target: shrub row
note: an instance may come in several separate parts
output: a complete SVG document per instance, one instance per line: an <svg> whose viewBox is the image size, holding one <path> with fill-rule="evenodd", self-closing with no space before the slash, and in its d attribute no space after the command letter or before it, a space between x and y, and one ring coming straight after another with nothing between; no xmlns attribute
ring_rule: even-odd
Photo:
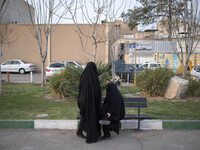
<svg viewBox="0 0 200 150"><path fill-rule="evenodd" d="M165 91L167 87L169 79L173 76L174 76L174 74L172 70L165 67L163 68L159 67L161 68L156 68L155 70L149 69L147 69L140 73L137 77L137 86L139 87L143 94L145 94L147 96L164 96Z"/></svg>
<svg viewBox="0 0 200 150"><path fill-rule="evenodd" d="M65 97L73 99L75 99L78 97L80 77L84 69L83 69L79 67L78 68L71 66L67 66L66 68L61 71L61 73L54 74L50 79L50 81L49 85L52 92L53 93L58 95L61 97ZM99 77L101 88L103 95L105 92L106 86L107 84L106 79L110 77L108 77L109 69L109 65L105 65L101 63L97 63L97 69Z"/></svg>
<svg viewBox="0 0 200 150"><path fill-rule="evenodd" d="M197 80L190 79L189 82L188 95L191 96L200 96L200 81L195 81Z"/></svg>
<svg viewBox="0 0 200 150"><path fill-rule="evenodd" d="M154 70L152 70L148 69L144 71L137 76L137 85L140 89L144 95L149 96L164 96L169 80L175 75L171 69L165 68L158 68ZM195 80L190 79L189 82L188 95L191 96L200 96L200 82Z"/></svg>

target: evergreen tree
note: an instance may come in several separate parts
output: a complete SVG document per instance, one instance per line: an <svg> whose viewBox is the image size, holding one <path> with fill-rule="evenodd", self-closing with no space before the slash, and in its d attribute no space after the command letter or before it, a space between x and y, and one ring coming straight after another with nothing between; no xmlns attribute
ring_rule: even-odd
<svg viewBox="0 0 200 150"><path fill-rule="evenodd" d="M200 12L199 5L199 0L136 0L141 3L141 6L133 8L132 10L128 10L128 12L122 14L123 19L128 22L130 28L133 29L136 25L140 24L147 25L155 22L162 17L161 23L168 33L168 39L172 42L172 37L176 42L178 46L175 45L171 42L174 53L176 53L179 60L183 68L183 77L187 76L186 75L186 71L191 54L196 50L200 41L199 35L200 33L200 20L199 16Z"/></svg>
<svg viewBox="0 0 200 150"><path fill-rule="evenodd" d="M128 22L130 29L132 29L139 24L146 25L148 25L156 22L162 17L163 17L167 18L167 22L163 23L163 24L168 32L169 36L168 37L169 40L171 40L172 32L171 34L172 28L172 20L173 16L182 11L183 11L182 6L183 6L183 2L179 0L136 0L142 5L140 6L134 7L133 9L129 9L127 13L124 13L123 11L122 15L121 15L124 20L124 21Z"/></svg>

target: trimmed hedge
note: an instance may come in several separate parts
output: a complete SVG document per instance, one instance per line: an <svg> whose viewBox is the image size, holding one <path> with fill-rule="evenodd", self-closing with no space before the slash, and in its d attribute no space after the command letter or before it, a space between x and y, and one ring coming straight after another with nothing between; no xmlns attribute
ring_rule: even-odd
<svg viewBox="0 0 200 150"><path fill-rule="evenodd" d="M192 79L190 79L189 82L188 95L191 96L200 96L200 82Z"/></svg>
<svg viewBox="0 0 200 150"><path fill-rule="evenodd" d="M77 68L69 65L59 73L54 74L50 79L50 81L49 85L52 92L60 96L60 97L64 97L73 99L77 99L79 91L79 87L80 77L84 69L83 69L79 67ZM105 65L101 63L97 63L97 70L99 77L102 93L103 94L105 94L105 91L107 83L106 79L111 78L108 76L109 72L109 65Z"/></svg>
<svg viewBox="0 0 200 150"><path fill-rule="evenodd" d="M147 96L164 96L164 94L168 84L168 82L170 79L170 78L174 76L174 74L172 70L165 67L163 68L159 67L154 70L151 69L147 69L140 73L137 77L137 86L139 87L143 94L145 94Z"/></svg>

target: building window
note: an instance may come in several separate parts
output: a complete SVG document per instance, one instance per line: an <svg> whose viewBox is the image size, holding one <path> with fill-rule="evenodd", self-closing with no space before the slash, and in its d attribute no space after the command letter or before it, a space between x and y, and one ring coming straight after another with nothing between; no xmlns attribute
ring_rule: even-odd
<svg viewBox="0 0 200 150"><path fill-rule="evenodd" d="M120 38L121 30L121 29L120 25L115 25L115 38Z"/></svg>
<svg viewBox="0 0 200 150"><path fill-rule="evenodd" d="M119 24L118 26L118 38L120 38L121 32L121 28Z"/></svg>

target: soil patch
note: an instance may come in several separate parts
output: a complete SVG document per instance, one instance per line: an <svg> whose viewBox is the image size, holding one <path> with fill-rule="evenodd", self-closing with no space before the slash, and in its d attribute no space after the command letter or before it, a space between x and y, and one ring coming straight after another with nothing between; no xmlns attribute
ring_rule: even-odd
<svg viewBox="0 0 200 150"><path fill-rule="evenodd" d="M145 96L141 93L137 92L139 93L131 94L125 94L124 97L145 97L149 100L165 101L178 102L194 101L200 101L200 97L196 97L186 96L185 98L181 99L174 99L172 100L166 99L163 97L151 97Z"/></svg>
<svg viewBox="0 0 200 150"><path fill-rule="evenodd" d="M179 102L195 101L200 101L200 97L196 97L186 96L185 98L181 99L171 99L173 100L166 99L163 97L147 97L148 100L152 100L163 101Z"/></svg>
<svg viewBox="0 0 200 150"><path fill-rule="evenodd" d="M59 95L48 94L44 94L43 97L45 99L51 100L59 102L63 102L71 100L70 98L66 98L58 96Z"/></svg>

